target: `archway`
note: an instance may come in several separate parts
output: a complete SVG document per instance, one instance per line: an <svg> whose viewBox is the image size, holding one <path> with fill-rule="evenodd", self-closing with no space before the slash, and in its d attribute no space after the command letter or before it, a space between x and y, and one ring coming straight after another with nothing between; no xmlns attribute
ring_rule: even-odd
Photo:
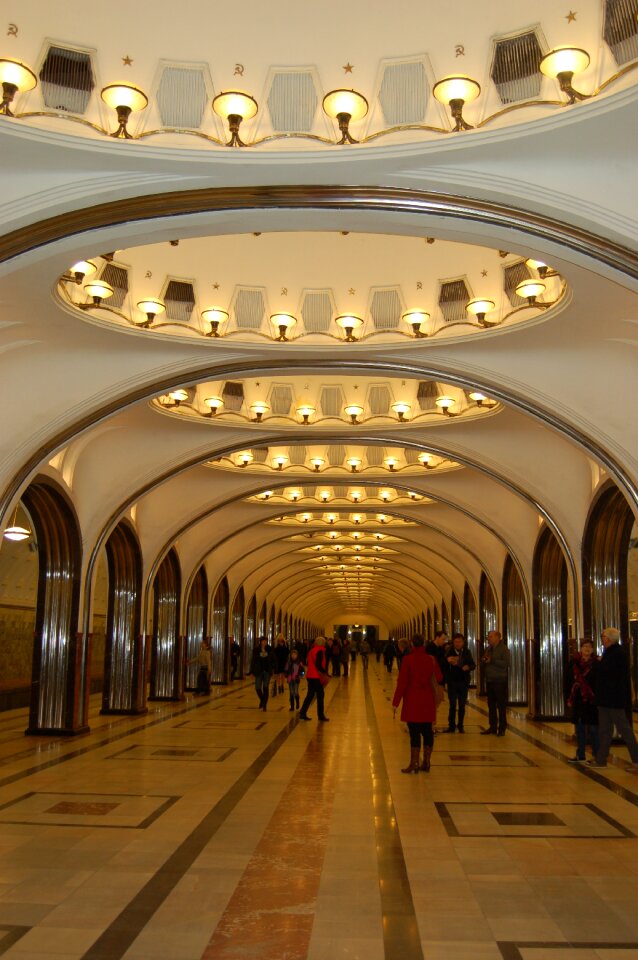
<svg viewBox="0 0 638 960"><path fill-rule="evenodd" d="M151 645L150 688L149 700L178 700L183 698L183 639L179 634L181 581L179 561L175 552L172 548L164 559L157 572L153 586L153 629Z"/></svg>
<svg viewBox="0 0 638 960"><path fill-rule="evenodd" d="M568 657L567 628L567 568L564 556L556 537L548 527L544 527L539 536L534 554L533 572L534 622L535 641L534 646L534 668L533 677L534 689L532 709L535 716L544 719L562 719L565 715L565 673Z"/></svg>
<svg viewBox="0 0 638 960"><path fill-rule="evenodd" d="M508 700L510 704L527 704L526 630L527 620L524 587L519 573L509 553L504 562L502 598L503 620L503 636L510 653L510 662Z"/></svg>
<svg viewBox="0 0 638 960"><path fill-rule="evenodd" d="M120 522L113 531L105 546L108 569L108 598L104 661L104 679L101 713L132 714L144 712L146 692L144 680L144 648L140 627L142 572L142 556L136 535L127 522Z"/></svg>
<svg viewBox="0 0 638 960"><path fill-rule="evenodd" d="M199 667L197 660L198 652L202 641L206 635L206 627L208 619L208 582L205 569L202 564L193 579L186 607L185 667L185 689L190 690L196 690Z"/></svg>

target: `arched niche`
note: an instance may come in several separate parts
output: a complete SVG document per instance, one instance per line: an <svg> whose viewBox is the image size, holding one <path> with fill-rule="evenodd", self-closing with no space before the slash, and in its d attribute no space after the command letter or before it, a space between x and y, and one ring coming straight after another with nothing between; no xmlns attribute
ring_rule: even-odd
<svg viewBox="0 0 638 960"><path fill-rule="evenodd" d="M268 627L267 622L267 605L264 599L260 608L256 633L258 638L267 636L267 631Z"/></svg>
<svg viewBox="0 0 638 960"><path fill-rule="evenodd" d="M219 684L228 683L230 670L230 662L228 646L229 600L229 588L227 578L223 577L217 586L213 600L211 632L212 668L212 682Z"/></svg>
<svg viewBox="0 0 638 960"><path fill-rule="evenodd" d="M75 511L64 493L47 479L33 481L23 496L23 502L33 522L38 548L38 585L28 734L38 735L59 734L75 734L88 731L88 673L89 639L77 632L80 590L81 538Z"/></svg>
<svg viewBox="0 0 638 960"><path fill-rule="evenodd" d="M481 658L487 646L487 637L491 630L498 630L496 598L489 580L483 570L480 577L479 588L479 635L478 644L480 693L485 695L485 682L484 671L481 667Z"/></svg>
<svg viewBox="0 0 638 960"><path fill-rule="evenodd" d="M20 526L30 531L31 535L23 540L0 539L0 651L0 710L28 707L30 703L33 660L33 649L36 626L39 568L38 557L38 547L33 520L21 502L14 512L11 524Z"/></svg>
<svg viewBox="0 0 638 960"><path fill-rule="evenodd" d="M634 519L628 504L618 487L611 481L601 488L593 502L585 525L582 548L584 635L598 646L602 629L612 626L620 630L623 643L629 640L628 573L628 555Z"/></svg>
<svg viewBox="0 0 638 960"><path fill-rule="evenodd" d="M426 642L427 644L433 640L433 620L432 611L428 607L427 614Z"/></svg>
<svg viewBox="0 0 638 960"><path fill-rule="evenodd" d="M276 633L276 618L275 607L273 603L270 608L270 613L268 621L267 630L267 635L269 644L273 645L275 633Z"/></svg>
<svg viewBox="0 0 638 960"><path fill-rule="evenodd" d="M235 641L240 645L240 651L239 662L237 668L237 678L243 677L244 673L244 665L246 661L246 615L244 590L241 586L235 596L233 604L231 620L231 633Z"/></svg>
<svg viewBox="0 0 638 960"><path fill-rule="evenodd" d="M477 642L477 613L475 597L468 583L465 582L463 594L463 617L464 629L467 646L475 662L478 663ZM475 685L476 673L472 678L472 685Z"/></svg>
<svg viewBox="0 0 638 960"><path fill-rule="evenodd" d="M526 653L527 639L526 632L527 616L524 587L519 573L509 553L504 562L502 593L503 627L503 636L510 653L510 663L508 693L508 702L513 705L522 705L527 703L527 676Z"/></svg>
<svg viewBox="0 0 638 960"><path fill-rule="evenodd" d="M184 640L179 633L180 613L181 577L179 562L175 550L171 549L162 562L156 574L153 585L153 623L151 647L150 682L149 700L178 700L183 698L183 656Z"/></svg>
<svg viewBox="0 0 638 960"><path fill-rule="evenodd" d="M127 522L121 521L115 528L106 542L105 549L108 577L108 594L104 649L104 675L101 712L107 714L138 714L146 711L146 690L144 680L144 646L140 628L142 576L142 555L135 532ZM99 563L97 576L99 581Z"/></svg>
<svg viewBox="0 0 638 960"><path fill-rule="evenodd" d="M256 595L253 596L246 609L246 624L244 650L243 671L242 676L249 667L254 647L257 634L257 602Z"/></svg>
<svg viewBox="0 0 638 960"><path fill-rule="evenodd" d="M450 637L450 621L448 609L447 605L444 599L442 599L441 604L441 629Z"/></svg>
<svg viewBox="0 0 638 960"><path fill-rule="evenodd" d="M462 618L460 605L456 593L453 592L451 602L451 630L453 634L462 632Z"/></svg>
<svg viewBox="0 0 638 960"><path fill-rule="evenodd" d="M208 580L203 563L193 578L186 607L185 665L185 688L190 691L197 690L197 678L200 668L197 660L199 648L206 635L206 627L208 620Z"/></svg>
<svg viewBox="0 0 638 960"><path fill-rule="evenodd" d="M552 530L545 526L539 535L534 553L533 568L534 637L532 713L535 717L543 719L565 719L565 677L568 658L568 633L567 566L560 546Z"/></svg>

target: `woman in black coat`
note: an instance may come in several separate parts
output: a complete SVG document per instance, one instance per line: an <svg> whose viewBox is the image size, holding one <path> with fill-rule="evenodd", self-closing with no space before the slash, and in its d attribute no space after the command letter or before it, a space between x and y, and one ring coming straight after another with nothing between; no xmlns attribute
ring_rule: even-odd
<svg viewBox="0 0 638 960"><path fill-rule="evenodd" d="M570 660L570 692L567 705L571 708L577 742L576 756L567 761L572 763L583 762L586 758L586 745L588 732L591 738L592 750L594 758L598 751L599 742L598 715L595 696L596 692L596 679L599 662L592 642L586 640L581 646L580 651Z"/></svg>

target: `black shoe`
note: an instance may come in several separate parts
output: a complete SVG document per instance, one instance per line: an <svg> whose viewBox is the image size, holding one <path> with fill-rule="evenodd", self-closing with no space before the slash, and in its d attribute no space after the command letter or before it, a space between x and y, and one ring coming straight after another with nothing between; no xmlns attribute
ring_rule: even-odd
<svg viewBox="0 0 638 960"><path fill-rule="evenodd" d="M499 731L497 734L498 737L502 737L505 736L505 731Z"/></svg>
<svg viewBox="0 0 638 960"><path fill-rule="evenodd" d="M495 735L496 731L490 728L487 728L481 731L481 735Z"/></svg>
<svg viewBox="0 0 638 960"><path fill-rule="evenodd" d="M294 712L295 708L294 705L291 705L289 709L289 712Z"/></svg>
<svg viewBox="0 0 638 960"><path fill-rule="evenodd" d="M325 717L320 717L318 718L320 722L329 722L330 720L330 718L328 718L324 716Z"/></svg>
<svg viewBox="0 0 638 960"><path fill-rule="evenodd" d="M453 727L449 727L441 731L441 733L453 733L455 732L455 728Z"/></svg>
<svg viewBox="0 0 638 960"><path fill-rule="evenodd" d="M570 758L569 759L568 757L567 762L571 764L584 763L586 762L586 757L581 757L575 756Z"/></svg>
<svg viewBox="0 0 638 960"><path fill-rule="evenodd" d="M312 719L311 718L307 716L300 713L299 715L299 719L305 721L309 721Z"/></svg>
<svg viewBox="0 0 638 960"><path fill-rule="evenodd" d="M458 727L458 731L459 733L463 733L465 732L463 727Z"/></svg>

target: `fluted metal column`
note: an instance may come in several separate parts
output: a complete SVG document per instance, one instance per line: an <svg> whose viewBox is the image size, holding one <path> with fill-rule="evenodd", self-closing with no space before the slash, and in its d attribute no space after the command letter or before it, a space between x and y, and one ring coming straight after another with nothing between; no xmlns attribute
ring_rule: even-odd
<svg viewBox="0 0 638 960"><path fill-rule="evenodd" d="M202 565L193 579L186 609L185 667L185 690L195 690L197 686L197 681L199 666L196 661L201 643L206 635L207 614L208 606L208 584L205 570Z"/></svg>
<svg viewBox="0 0 638 960"><path fill-rule="evenodd" d="M503 579L503 632L510 654L510 665L508 699L511 704L527 704L526 647L526 607L523 583L510 555L505 560Z"/></svg>
<svg viewBox="0 0 638 960"><path fill-rule="evenodd" d="M154 583L154 610L151 655L151 679L149 700L178 700L183 698L183 664L184 638L179 635L179 613L180 579L179 564L175 553L172 549L162 563L157 572Z"/></svg>
<svg viewBox="0 0 638 960"><path fill-rule="evenodd" d="M132 530L122 522L114 530L106 544L108 567L108 604L105 652L104 681L101 712L107 714L135 714L146 712L144 673L144 643L139 632L142 562L138 543Z"/></svg>
<svg viewBox="0 0 638 960"><path fill-rule="evenodd" d="M212 682L217 683L227 683L229 678L228 635L228 622L229 590L227 580L223 578L217 588L213 602L213 612L211 632L212 664Z"/></svg>
<svg viewBox="0 0 638 960"><path fill-rule="evenodd" d="M463 614L464 628L467 647L478 667L477 632L477 615L475 598L467 581L464 586L463 605ZM473 686L477 683L476 672L472 678Z"/></svg>
<svg viewBox="0 0 638 960"><path fill-rule="evenodd" d="M540 717L548 719L562 719L565 715L565 672L568 658L566 597L567 593L567 568L559 543L551 530L545 527L540 536L535 550L533 583L534 603L534 622L537 645L535 682L538 688L535 695Z"/></svg>

